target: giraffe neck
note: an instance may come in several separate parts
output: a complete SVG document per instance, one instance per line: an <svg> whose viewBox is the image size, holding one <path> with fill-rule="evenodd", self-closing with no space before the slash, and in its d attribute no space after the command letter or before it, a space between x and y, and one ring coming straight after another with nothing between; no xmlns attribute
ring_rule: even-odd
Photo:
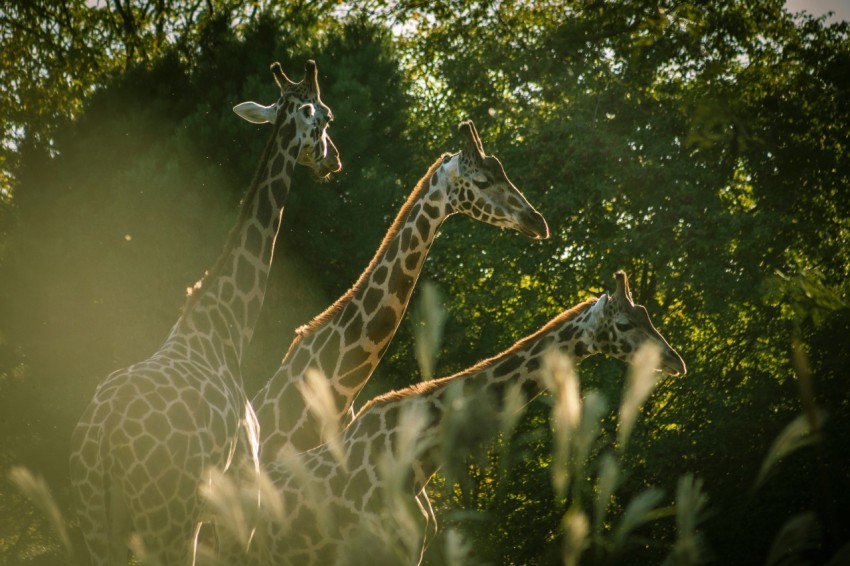
<svg viewBox="0 0 850 566"><path fill-rule="evenodd" d="M468 369L448 377L421 383L377 397L365 405L345 432L345 442L357 443L358 439L369 438L377 451L388 445L395 447L398 437L403 434L400 426L402 413L412 403L422 403L427 409L428 423L420 435L429 445L414 466L418 490L439 467L438 461L441 423L456 399L473 400L464 403L473 411L484 395L501 404L507 386L519 384L529 400L541 391L537 375L545 353L555 348L571 356L576 363L597 352L594 330L598 321L600 299L590 299L556 317L535 333L522 339L501 354L483 361ZM456 390L463 387L462 394Z"/></svg>
<svg viewBox="0 0 850 566"><path fill-rule="evenodd" d="M180 319L172 332L171 338L188 338L192 348L192 339L213 345L224 364L237 368L252 337L254 327L262 305L276 238L279 230L284 205L288 195L299 144L294 120L291 114L286 114L287 119L282 119L276 124L257 169L252 183L241 207L237 224L231 232L224 250L214 266L193 288Z"/></svg>
<svg viewBox="0 0 850 566"><path fill-rule="evenodd" d="M254 399L263 438L263 452L274 455L286 445L291 445L300 452L318 445L322 440L296 385L308 368L319 368L329 382L339 417L350 411L354 399L372 375L393 337L405 312L424 262L440 226L453 211L447 195L448 178L442 167L445 156L435 162L417 185L400 211L372 260L352 288L325 311L299 330L299 335L291 345L279 369Z"/></svg>

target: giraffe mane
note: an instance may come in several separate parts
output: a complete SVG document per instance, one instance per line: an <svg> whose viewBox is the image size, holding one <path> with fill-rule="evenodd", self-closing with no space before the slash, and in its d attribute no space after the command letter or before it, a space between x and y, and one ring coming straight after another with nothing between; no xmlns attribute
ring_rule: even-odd
<svg viewBox="0 0 850 566"><path fill-rule="evenodd" d="M229 232L223 252L219 255L215 263L193 286L188 289L188 297L182 309L182 315L187 314L203 294L205 282L217 276L223 269L231 249L236 245L236 240L241 229L252 214L252 202L259 189L264 168L276 144L278 132L283 125L283 121L278 120L273 125L272 133L266 145L263 153L255 172L251 183L241 202L237 222Z"/></svg>
<svg viewBox="0 0 850 566"><path fill-rule="evenodd" d="M398 233L413 205L424 191L428 189L428 184L437 169L443 162L448 153L444 153L432 164L424 175L417 183L400 210L366 269L360 275L354 285L321 313L313 318L310 322L296 329L297 336L293 344L297 343L299 339L325 324L342 309L362 286L368 276L375 268L388 247L391 241Z"/></svg>
<svg viewBox="0 0 850 566"><path fill-rule="evenodd" d="M456 379L465 377L485 370L495 365L506 357L524 348L556 327L580 315L597 302L598 297L591 297L586 300L564 311L549 321L535 332L522 338L502 352L492 357L479 361L474 365L459 372L449 376L413 384L407 387L385 393L374 398L365 404L357 414L358 416L375 406L394 401L429 393L443 387L448 383Z"/></svg>

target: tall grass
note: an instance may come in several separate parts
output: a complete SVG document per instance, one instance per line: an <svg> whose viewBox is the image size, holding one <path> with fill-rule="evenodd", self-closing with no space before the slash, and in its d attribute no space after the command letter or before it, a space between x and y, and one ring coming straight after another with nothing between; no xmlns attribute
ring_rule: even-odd
<svg viewBox="0 0 850 566"><path fill-rule="evenodd" d="M546 356L539 378L553 398L550 423L554 435L551 477L557 504L565 508L561 522L561 556L565 565L579 565L585 553L592 550L596 559L622 557L637 530L654 521L675 520L677 538L670 548L667 564L685 565L701 563L707 555L699 530L708 503L700 480L689 474L681 477L676 487L673 505L664 506L664 490L652 486L621 503L623 511L612 516L612 507L627 471L622 458L640 410L659 380L657 372L658 348L650 344L639 351L629 373L619 409L617 440L606 437L602 424L610 409L599 391L582 391L579 377L568 357L556 351ZM526 403L519 388L509 388L503 400L465 393L460 381L450 387L442 420L437 427L429 427L425 404L412 397L400 415L402 434L375 458L375 469L380 481L382 507L380 513L364 517L346 536L346 542L336 555L336 564L388 563L409 564L421 560L426 525L421 508L410 489L410 476L415 473L417 458L427 450L438 456L443 477L449 486L463 482L469 460L486 452L495 436L510 437ZM250 520L245 515L255 488L238 489L220 475L204 495L218 514L234 510L227 519L215 521L219 529L233 531L231 537L245 547ZM281 462L309 508L327 532L338 532L337 517L323 505L328 497L325 487L316 484L304 463L304 454L283 453ZM440 539L443 548L431 549L451 565L474 564L477 558L461 525ZM319 376L312 376L303 391L318 399L310 405L318 420L331 430L336 409L323 402ZM260 563L273 560L262 546L270 541L259 539L253 543L252 556ZM260 521L281 521L291 511L282 506L273 512L261 514ZM346 468L343 451L328 444L342 470ZM339 430L332 430L329 439L339 438ZM269 486L261 472L257 479Z"/></svg>
<svg viewBox="0 0 850 566"><path fill-rule="evenodd" d="M625 455L643 407L662 377L656 372L659 350L649 344L637 353L625 380L619 406L612 409L600 391L582 389L580 377L569 357L554 351L546 357L538 378L552 399L549 426L553 442L549 475L556 500L551 504L562 510L558 536L560 560L566 566L587 563L628 563L629 552L647 526L663 521L676 534L666 550L665 566L688 566L706 562L712 556L700 528L711 506L699 476L687 472L670 485L650 486L628 497L622 493L628 470ZM410 564L422 561L428 533L427 504L409 491L409 479L418 456L435 448L442 465L441 479L447 490L468 480L469 462L485 462L487 450L501 450L495 461L508 462L510 442L492 443L493 438L510 439L528 403L519 387L508 388L503 399L466 394L461 386L452 389L443 420L437 428L429 428L424 405L413 398L401 415L403 434L386 450L376 456L375 469L380 478L382 509L379 515L359 523L348 534L337 564ZM205 545L198 549L198 564L213 566L229 564L275 564L265 525L284 525L292 512L265 471L242 464L237 474L211 469L199 487L216 527L220 550ZM825 416L813 401L811 374L802 348L795 348L793 364L800 384L802 412L775 438L754 481L754 490L762 489L792 452L820 443ZM820 543L821 531L816 514L805 510L794 516L779 530L764 563L768 566L792 563ZM321 428L329 450L342 470L348 465L341 441L343 430L323 377L317 372L308 372L301 391ZM66 523L45 482L24 468L15 468L9 478L46 518L58 538L63 563L72 564L75 555ZM442 535L428 555L451 566L472 566L482 563L475 536L465 527L479 518L468 512ZM305 466L305 455L284 451L279 460L329 532L339 520L324 504L325 492ZM416 350L424 375L432 374L436 359L442 316L424 314L439 307L438 295L432 293L420 312L420 334L427 344ZM156 566L137 536L128 541L138 564ZM606 434L603 421L616 414L616 435ZM850 546L833 559L835 563L850 555ZM508 470L501 470L491 481L502 481Z"/></svg>
<svg viewBox="0 0 850 566"><path fill-rule="evenodd" d="M65 558L69 563L74 561L74 551L69 534L66 522L44 479L34 474L24 467L15 467L10 470L9 479L32 503L44 516L61 543L61 547Z"/></svg>
<svg viewBox="0 0 850 566"><path fill-rule="evenodd" d="M649 522L664 520L675 512L678 529L668 560L673 564L693 564L701 559L702 549L693 542L698 540L698 528L706 501L699 481L690 476L681 477L676 494L674 507L662 507L665 494L660 487L649 487L626 501L620 501L623 511L616 516L611 516L611 504L615 499L622 480L628 473L623 456L642 407L662 376L657 370L661 350L655 345L647 342L636 354L630 367L618 411L616 443L606 438L601 424L609 411L604 395L594 390L581 392L579 378L569 358L558 352L550 353L544 366L542 378L554 401L551 413L553 431L552 480L555 495L566 510L561 521L563 564L579 564L583 553L592 548L595 561L614 560L623 555L637 530ZM681 561L684 552L679 548L695 549L688 557L695 561Z"/></svg>

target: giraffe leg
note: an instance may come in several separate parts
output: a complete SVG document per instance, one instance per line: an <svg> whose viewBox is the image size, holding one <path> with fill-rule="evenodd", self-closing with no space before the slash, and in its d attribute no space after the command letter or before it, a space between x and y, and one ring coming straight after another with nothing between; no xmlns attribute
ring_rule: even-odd
<svg viewBox="0 0 850 566"><path fill-rule="evenodd" d="M129 515L120 494L115 493L108 474L105 470L109 455L103 441L103 428L90 423L97 421L97 409L93 407L86 412L73 433L73 445L78 448L72 452L69 463L70 474L80 525L89 554L91 565L102 566L127 563L129 556L128 540L129 526Z"/></svg>
<svg viewBox="0 0 850 566"><path fill-rule="evenodd" d="M108 494L108 487L91 491L89 496L77 506L79 510L78 515L83 533L86 546L89 552L91 564L95 566L110 566L118 564L127 564L129 556L128 538L127 536L129 523L126 509L114 498L110 498ZM102 475L98 469L89 469L88 478L92 481L91 485L97 485L97 480L101 479ZM79 492L82 500L87 490L83 489Z"/></svg>

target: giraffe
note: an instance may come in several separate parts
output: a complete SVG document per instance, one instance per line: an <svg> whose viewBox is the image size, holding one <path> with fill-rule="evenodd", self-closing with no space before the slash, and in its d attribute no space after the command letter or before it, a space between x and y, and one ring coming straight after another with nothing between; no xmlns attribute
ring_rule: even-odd
<svg viewBox="0 0 850 566"><path fill-rule="evenodd" d="M238 116L255 123L272 122L272 133L222 254L209 272L194 286L175 325L158 351L147 359L110 374L100 385L72 434L70 471L80 524L94 564L127 564L129 538L134 537L134 549L149 553L152 561L169 565L186 564L194 560L194 546L202 516L198 489L204 473L210 468L227 469L236 458L250 460L258 468L256 418L244 392L239 368L263 301L273 250L296 162L309 167L318 177L327 177L341 169L338 151L326 132L333 113L320 99L317 65L308 60L303 81L294 84L276 62L270 68L281 93L278 101L266 107L250 101L233 107Z"/></svg>
<svg viewBox="0 0 850 566"><path fill-rule="evenodd" d="M273 461L281 449L293 448L300 453L322 443L319 427L314 421L298 389L307 368L318 368L329 381L339 416L350 412L354 400L374 371L388 347L402 318L427 255L441 225L449 216L459 213L489 224L513 229L534 239L548 238L548 227L545 220L510 181L497 157L486 156L480 139L472 120L458 124L466 145L457 154L444 154L434 162L413 190L392 224L372 260L353 286L327 309L298 330L278 370L252 400L260 424L263 461Z"/></svg>
<svg viewBox="0 0 850 566"><path fill-rule="evenodd" d="M267 474L280 495L285 514L280 521L267 521L261 539L268 546L263 548L264 563L285 564L344 564L353 539L364 525L387 525L386 510L387 476L378 471L381 460L386 454L398 454L410 449L411 436L416 435L424 450L415 451L402 479L402 489L411 495L421 491L439 467L443 438L440 433L441 422L454 405L460 388L464 397L485 395L500 401L507 386L517 384L532 397L541 391L538 378L544 355L553 348L563 351L578 362L593 354L604 354L628 362L642 344L650 342L660 346L659 371L674 375L686 374L686 364L653 325L645 308L633 302L626 273L618 271L615 292L589 299L565 311L500 354L451 376L421 383L379 396L366 403L342 434L341 451L336 453L327 443L298 456L296 466L287 457L267 466ZM482 423L477 421L466 437L459 439L462 451L490 436L481 432ZM425 419L417 429L405 415L405 410L418 405ZM414 548L411 555L398 562L416 562ZM369 546L369 554L380 552L375 546Z"/></svg>

